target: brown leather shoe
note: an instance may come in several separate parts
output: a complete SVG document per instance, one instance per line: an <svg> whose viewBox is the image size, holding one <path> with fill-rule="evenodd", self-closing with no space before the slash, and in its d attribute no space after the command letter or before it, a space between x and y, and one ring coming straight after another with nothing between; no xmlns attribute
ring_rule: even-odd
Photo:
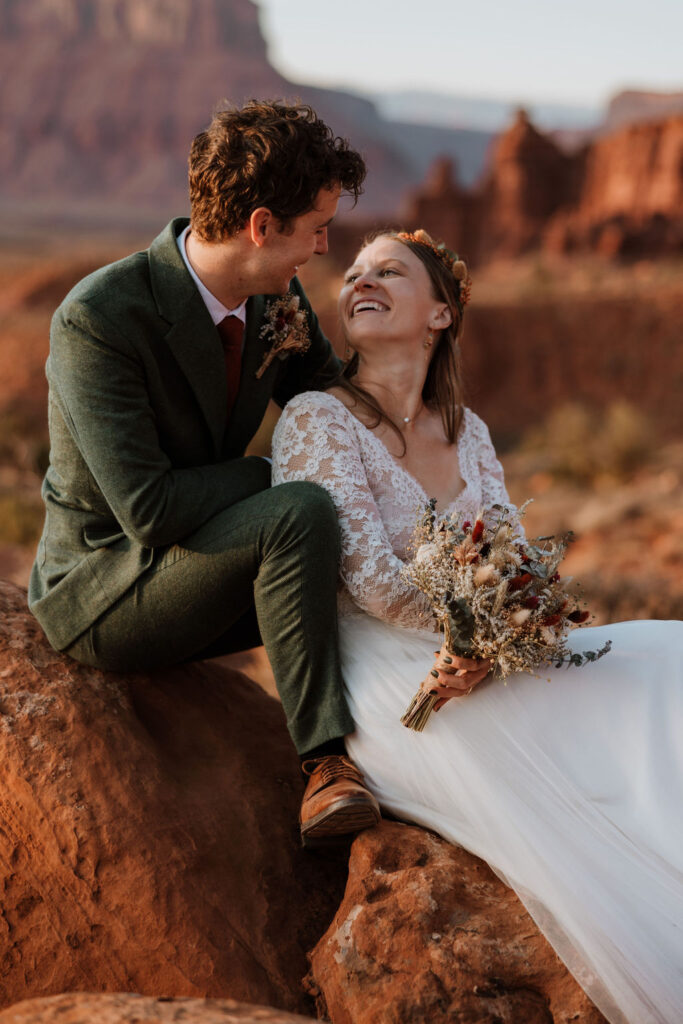
<svg viewBox="0 0 683 1024"><path fill-rule="evenodd" d="M345 756L329 755L324 757L307 760L302 765L302 770L309 778L302 802L300 817L302 843L306 847L327 845L378 823L381 818L380 808L374 796L366 789L363 777L358 768Z"/></svg>

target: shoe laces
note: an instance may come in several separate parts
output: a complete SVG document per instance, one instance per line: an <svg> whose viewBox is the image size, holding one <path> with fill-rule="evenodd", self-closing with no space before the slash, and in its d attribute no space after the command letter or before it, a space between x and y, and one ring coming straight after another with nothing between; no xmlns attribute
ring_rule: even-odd
<svg viewBox="0 0 683 1024"><path fill-rule="evenodd" d="M322 757L304 761L301 767L304 774L311 776L319 772L322 785L324 786L341 778L347 778L364 785L363 777L357 767L347 758L340 755L327 755Z"/></svg>

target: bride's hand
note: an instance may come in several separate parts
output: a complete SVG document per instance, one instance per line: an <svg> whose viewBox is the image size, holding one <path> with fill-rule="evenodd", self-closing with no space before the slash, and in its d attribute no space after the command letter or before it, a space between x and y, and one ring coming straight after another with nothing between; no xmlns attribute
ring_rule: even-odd
<svg viewBox="0 0 683 1024"><path fill-rule="evenodd" d="M488 674L491 668L491 662L487 660L479 660L464 658L449 654L446 648L442 646L441 650L435 653L436 659L433 667L422 686L440 697L436 704L434 710L438 711L449 699L468 695Z"/></svg>

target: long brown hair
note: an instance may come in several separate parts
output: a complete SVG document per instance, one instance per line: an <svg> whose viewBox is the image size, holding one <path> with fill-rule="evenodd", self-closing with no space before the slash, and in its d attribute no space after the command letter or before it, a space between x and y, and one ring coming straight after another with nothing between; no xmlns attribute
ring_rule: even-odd
<svg viewBox="0 0 683 1024"><path fill-rule="evenodd" d="M463 416L463 394L460 359L460 340L463 328L463 305L461 297L461 282L456 279L448 265L437 253L437 245L426 232L420 231L408 237L394 231L381 230L368 235L362 242L361 249L382 236L400 242L412 251L424 265L430 278L434 298L448 305L453 323L441 330L433 351L422 392L423 405L440 411L445 434L450 444L456 443ZM349 394L376 418L373 428L383 421L396 431L403 443L405 455L406 447L405 438L400 428L385 412L376 398L365 389L354 383L352 379L358 371L359 355L355 352L334 384Z"/></svg>

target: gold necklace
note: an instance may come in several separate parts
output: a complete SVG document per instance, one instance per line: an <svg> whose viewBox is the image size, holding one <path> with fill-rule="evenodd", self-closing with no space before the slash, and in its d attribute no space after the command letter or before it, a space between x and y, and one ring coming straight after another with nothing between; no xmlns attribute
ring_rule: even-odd
<svg viewBox="0 0 683 1024"><path fill-rule="evenodd" d="M412 417L406 416L402 417L402 422L407 425L415 421L418 417L424 408L424 402L422 402L419 407L415 413ZM358 374L354 374L353 383L362 388L363 388L362 382L358 380Z"/></svg>

